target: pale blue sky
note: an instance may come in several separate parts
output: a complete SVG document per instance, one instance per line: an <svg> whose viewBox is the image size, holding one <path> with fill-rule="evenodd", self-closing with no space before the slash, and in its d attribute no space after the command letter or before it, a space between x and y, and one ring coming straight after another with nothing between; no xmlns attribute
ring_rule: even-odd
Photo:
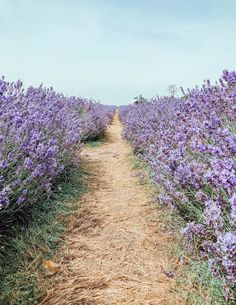
<svg viewBox="0 0 236 305"><path fill-rule="evenodd" d="M236 69L236 0L155 0L95 0L0 0L0 73L6 76L9 81L20 79L27 85L37 85L42 82L47 86L53 86L55 90L71 95L80 95L97 99L104 103L111 104L125 104L130 102L135 95L142 94L147 98L157 94L164 95L169 84L176 84L185 88L201 84L204 79L209 78L216 81L223 69Z"/></svg>

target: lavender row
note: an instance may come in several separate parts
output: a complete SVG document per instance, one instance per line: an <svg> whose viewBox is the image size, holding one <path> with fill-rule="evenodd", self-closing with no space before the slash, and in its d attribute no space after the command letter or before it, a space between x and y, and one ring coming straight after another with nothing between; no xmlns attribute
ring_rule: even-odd
<svg viewBox="0 0 236 305"><path fill-rule="evenodd" d="M42 194L50 193L53 186L64 170L78 160L78 154L83 141L97 138L103 134L113 115L114 111L114 107L102 105L94 101L76 97L67 97L62 94L54 92L52 88L49 89L42 86L35 88L31 87L25 90L20 81L13 83L6 82L3 78L0 82L0 229L7 222L6 215L11 215L10 210L15 212L23 206L34 203Z"/></svg>
<svg viewBox="0 0 236 305"><path fill-rule="evenodd" d="M235 296L236 280L236 120L236 72L223 71L222 77L213 85L208 79L200 89L195 89L183 92L183 98L154 98L147 102L120 108L119 114L124 126L124 136L131 144L135 152L139 154L150 166L156 184L161 190L159 196L159 202L178 211L186 222L186 226L183 230L183 234L188 242L189 251L199 251L203 259L207 260L214 276L220 279L225 287L227 298L232 300Z"/></svg>

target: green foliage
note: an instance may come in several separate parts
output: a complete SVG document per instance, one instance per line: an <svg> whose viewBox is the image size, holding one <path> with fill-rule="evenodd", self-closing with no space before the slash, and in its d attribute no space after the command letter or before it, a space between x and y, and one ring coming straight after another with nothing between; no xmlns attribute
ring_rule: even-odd
<svg viewBox="0 0 236 305"><path fill-rule="evenodd" d="M103 134L103 135L96 139L86 141L85 144L89 147L98 147L106 143L107 142L107 138L106 134Z"/></svg>
<svg viewBox="0 0 236 305"><path fill-rule="evenodd" d="M84 181L87 174L86 170L80 166L80 170L74 168L66 173L54 191L53 195L50 200L43 200L32 206L29 221L24 224L20 223L13 226L12 231L1 237L5 244L0 248L0 305L27 305L38 304L39 300L45 295L41 283L45 281L45 273L42 267L42 259L52 259L62 241L63 234L66 230L70 216L80 207L76 204L72 204L73 201L78 199L86 190Z"/></svg>
<svg viewBox="0 0 236 305"><path fill-rule="evenodd" d="M138 104L146 102L146 100L140 93L140 95L135 97L134 100L134 104Z"/></svg>
<svg viewBox="0 0 236 305"><path fill-rule="evenodd" d="M183 283L187 286L191 285L191 289L187 289L184 293L187 294L187 300L189 304L196 305L232 305L236 303L232 302L225 301L225 293L222 286L222 283L214 277L212 275L207 263L196 259L191 261L191 263L187 271L186 277L187 278L183 280L182 285Z"/></svg>

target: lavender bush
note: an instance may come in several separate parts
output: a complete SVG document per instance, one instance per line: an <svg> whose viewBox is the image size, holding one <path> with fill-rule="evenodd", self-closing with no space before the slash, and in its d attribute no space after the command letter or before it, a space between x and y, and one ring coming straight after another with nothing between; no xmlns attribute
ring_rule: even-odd
<svg viewBox="0 0 236 305"><path fill-rule="evenodd" d="M108 106L104 106L94 101L84 99L75 97L67 97L42 86L35 88L31 87L24 91L21 81L10 83L0 79L0 229L9 224L11 216L24 206L37 201L42 194L50 193L52 187L62 172L76 160L83 141L96 138L102 135L111 119L114 112L114 107Z"/></svg>
<svg viewBox="0 0 236 305"><path fill-rule="evenodd" d="M204 259L208 260L213 274L222 281L229 300L235 298L236 278L236 125L235 121L236 115L236 72L223 71L223 75L216 84L211 84L208 79L200 89L193 89L183 93L183 98L154 98L147 102L120 108L119 114L124 126L124 137L130 142L134 149L150 166L155 182L161 189L158 201L177 210L187 223L183 231L185 237L189 242L189 246L193 242Z"/></svg>

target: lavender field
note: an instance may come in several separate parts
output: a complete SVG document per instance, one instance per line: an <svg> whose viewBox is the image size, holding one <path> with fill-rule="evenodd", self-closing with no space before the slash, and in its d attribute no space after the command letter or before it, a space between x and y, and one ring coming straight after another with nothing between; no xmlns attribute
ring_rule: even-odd
<svg viewBox="0 0 236 305"><path fill-rule="evenodd" d="M123 134L132 146L136 154L149 165L154 182L159 189L157 203L170 208L178 212L184 220L186 224L182 231L188 250L193 256L197 253L202 259L207 261L214 277L219 278L224 288L227 301L235 300L236 276L236 151L236 127L235 123L236 113L236 71L229 72L225 70L217 83L212 83L208 80L198 89L183 91L181 98L166 97L162 98L156 98L134 105L120 107L119 114L124 126Z"/></svg>
<svg viewBox="0 0 236 305"><path fill-rule="evenodd" d="M89 1L43 0L0 0L0 259L0 305L236 305L236 71L235 58L236 0L207 0L189 1L163 0L111 0Z"/></svg>
<svg viewBox="0 0 236 305"><path fill-rule="evenodd" d="M0 81L0 199L0 230L3 231L14 224L15 216L24 208L29 207L43 197L49 197L52 190L60 176L74 164L79 162L79 153L82 146L85 141L95 139L101 137L104 133L114 113L115 107L102 105L94 101L72 96L68 97L60 93L56 93L52 88L46 88L42 86L35 88L34 87L24 88L21 81L9 83L3 77Z"/></svg>
<svg viewBox="0 0 236 305"><path fill-rule="evenodd" d="M127 159L127 143L131 144L132 150L143 163L148 165L150 177L155 189L155 204L168 209L173 217L181 220L182 247L193 262L197 261L199 265L206 263L213 279L217 280L216 284L207 284L205 293L200 301L192 301L187 304L202 304L202 299L207 298L206 304L215 304L216 300L221 304L234 304L236 296L236 165L235 159L236 149L236 104L236 72L224 70L219 80L214 84L207 80L201 87L186 91L182 90L180 97L155 97L149 100L143 99L130 105L118 107L103 105L93 100L72 96L68 97L44 86L24 88L21 81L9 83L3 77L0 83L0 240L2 245L0 258L6 259L7 251L22 251L22 247L28 249L24 242L20 249L17 244L9 247L9 237L17 238L16 231L22 232L20 238L29 234L26 230L27 224L31 216L29 212L42 204L41 213L45 215L48 203L58 205L58 202L50 201L51 196L60 189L61 181L65 181L72 170L81 171L81 164L89 163L90 172L99 177L97 184L91 179L92 191L87 213L95 214L95 223L99 218L98 211L94 207L93 202L99 202L101 213L107 217L107 233L123 230L123 215L120 221L116 205L128 216L123 235L124 241L119 241L120 235L107 239L108 245L89 236L87 243L96 244L100 250L94 258L95 266L91 266L90 270L96 272L96 260L109 253L111 264L110 268L119 275L121 268L119 264L116 271L112 258L118 256L111 249L114 242L128 250L125 240L134 238L127 232L140 231L140 225L131 214L137 209L136 214L142 213L143 200L131 200L132 209L129 200L136 195L130 191L130 186L137 188ZM145 248L135 249L134 258L139 255L148 276L154 278L153 268L149 269L149 263L158 264L155 257L150 256L152 244ZM12 300L19 304L18 297L8 294L4 285L9 289L17 281L12 274L12 279L2 286L3 295L0 300L10 305ZM149 287L152 291L151 296L143 295L146 288L138 288L139 297L155 301L160 292L159 286ZM165 285L164 297L173 305L176 301L176 295L171 295L171 284L167 281ZM44 304L58 303L58 293L48 294ZM180 277L177 272L163 270L162 266L159 272L168 277ZM59 296L69 301L71 296L66 293L74 287L70 284ZM105 136L105 142L96 148L90 148L86 143L94 143ZM49 230L48 240L55 229L53 224L42 225L42 230ZM164 250L167 244L158 231L156 237ZM28 294L35 300L39 301L42 297L28 288ZM78 217L78 221L88 225L89 221L83 214ZM137 192L147 201L148 195L138 188ZM34 247L39 248L37 256L43 255L38 240ZM9 271L5 271L7 275L2 275L3 280L7 280ZM79 293L87 293L87 288L83 288ZM176 236L180 233L175 230L171 235ZM80 294L76 294L76 299L81 301ZM79 273L82 267L76 263ZM207 292L216 285L212 293ZM177 304L183 304L181 297ZM174 241L172 248L178 247ZM67 274L61 274L62 278L66 278ZM32 261L27 258L26 265ZM13 253L8 254L15 260ZM171 262L169 268L175 268ZM173 261L176 254L171 254ZM99 297L104 301L104 294ZM105 230L101 235L107 236ZM135 239L141 239L138 234ZM76 231L74 238L78 238ZM117 298L113 295L115 303ZM31 304L30 298L27 304Z"/></svg>
<svg viewBox="0 0 236 305"><path fill-rule="evenodd" d="M236 165L235 161L236 147L236 127L235 123L236 113L236 72L224 70L219 80L213 84L208 80L199 88L185 91L182 89L181 97L155 97L149 100L144 99L133 104L118 107L118 115L122 125L121 135L131 146L134 152L148 167L157 195L154 204L169 208L176 216L181 217L182 227L183 247L190 257L201 262L206 262L213 278L217 279L224 292L222 297L228 305L235 302L236 274ZM112 125L107 137L112 149L112 153L121 154L123 145L120 141L120 132L118 119L113 119L117 107L103 105L95 101L74 96L68 97L44 86L24 88L21 81L9 83L3 77L0 83L0 211L0 238L3 245L8 243L7 235L14 231L14 227L24 226L30 216L27 212L44 201L48 201L55 189L73 168L80 169L82 147L87 143L102 138ZM125 179L125 175L119 165L110 159L105 163L98 157L105 170L108 163L114 175L119 174ZM106 144L100 154L109 154ZM120 179L114 177L114 181L119 185ZM127 186L133 183L127 178ZM122 195L123 189L118 188L118 192ZM92 154L96 159L96 149ZM111 204L105 201L105 206ZM111 136L116 138L109 141Z"/></svg>

